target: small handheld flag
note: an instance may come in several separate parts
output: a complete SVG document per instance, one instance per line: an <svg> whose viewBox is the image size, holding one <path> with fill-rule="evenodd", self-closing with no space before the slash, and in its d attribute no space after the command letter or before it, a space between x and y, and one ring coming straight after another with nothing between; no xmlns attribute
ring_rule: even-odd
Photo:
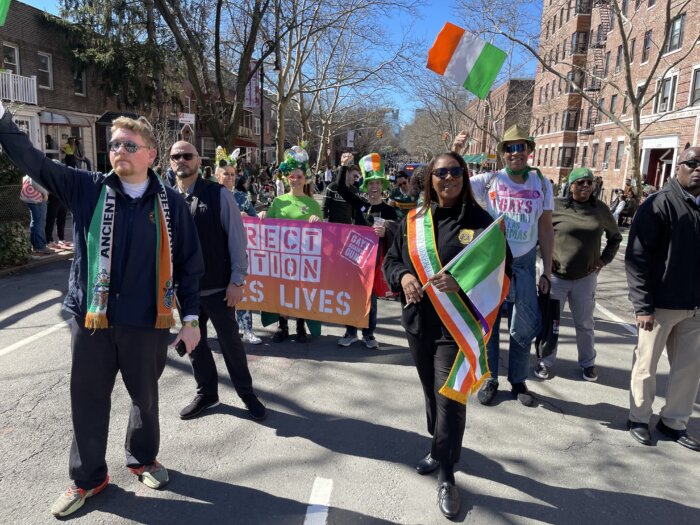
<svg viewBox="0 0 700 525"><path fill-rule="evenodd" d="M427 68L461 85L481 99L487 96L492 85L498 75L507 56L505 52L457 26L447 22L438 35L433 45L429 50Z"/></svg>

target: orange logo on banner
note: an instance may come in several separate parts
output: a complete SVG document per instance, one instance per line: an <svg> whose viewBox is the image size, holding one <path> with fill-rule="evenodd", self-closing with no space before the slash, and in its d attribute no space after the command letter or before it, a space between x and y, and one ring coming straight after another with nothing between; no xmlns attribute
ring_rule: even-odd
<svg viewBox="0 0 700 525"><path fill-rule="evenodd" d="M341 224L243 217L247 237L248 273L243 301L237 306L243 310L258 310L343 325L367 327L371 294L374 278L378 239L371 228Z"/></svg>

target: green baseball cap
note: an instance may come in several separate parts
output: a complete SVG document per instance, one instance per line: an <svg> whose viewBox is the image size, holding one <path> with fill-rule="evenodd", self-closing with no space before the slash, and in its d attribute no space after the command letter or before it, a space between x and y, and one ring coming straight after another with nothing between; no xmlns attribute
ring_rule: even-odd
<svg viewBox="0 0 700 525"><path fill-rule="evenodd" d="M578 180L583 179L589 179L594 180L594 175L591 169L583 167L579 167L572 170L569 176L568 180L568 184L572 184Z"/></svg>

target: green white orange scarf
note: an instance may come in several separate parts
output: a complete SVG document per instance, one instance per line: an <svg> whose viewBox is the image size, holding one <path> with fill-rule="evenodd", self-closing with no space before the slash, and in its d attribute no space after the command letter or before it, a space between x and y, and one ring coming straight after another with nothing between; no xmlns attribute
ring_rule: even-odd
<svg viewBox="0 0 700 525"><path fill-rule="evenodd" d="M87 295L87 313L84 327L91 329L100 329L109 327L107 315L112 257L112 249L116 209L116 192L105 184L102 189L97 205L92 217L87 237L88 284ZM174 299L172 256L172 231L167 194L161 182L160 189L154 201L154 218L156 230L156 279L157 315L154 328L169 328L175 325L173 313Z"/></svg>
<svg viewBox="0 0 700 525"><path fill-rule="evenodd" d="M425 290L439 317L460 349L447 380L438 393L459 402L465 404L468 396L475 391L490 374L488 369L485 346L498 310L508 291L509 281L505 273L505 260L506 246L502 228L502 218L475 239L471 230L463 230L472 234L472 241L455 258L449 271L469 298L472 308L468 307L457 292L442 292L430 285ZM410 211L407 217L407 235L409 255L420 281L423 285L443 267L437 251L431 211L429 207L425 214L416 209Z"/></svg>

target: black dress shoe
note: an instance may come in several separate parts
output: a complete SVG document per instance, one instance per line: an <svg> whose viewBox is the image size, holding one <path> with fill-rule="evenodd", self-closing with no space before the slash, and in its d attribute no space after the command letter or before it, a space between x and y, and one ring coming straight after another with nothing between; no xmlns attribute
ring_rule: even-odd
<svg viewBox="0 0 700 525"><path fill-rule="evenodd" d="M660 418L656 426L657 430L666 436L672 439L681 445L695 451L700 451L700 441L688 435L686 429L680 430L673 429L664 424Z"/></svg>
<svg viewBox="0 0 700 525"><path fill-rule="evenodd" d="M416 466L416 471L421 475L425 475L430 473L434 471L438 468L440 464L439 460L437 460L431 457L430 451L426 456L419 461Z"/></svg>
<svg viewBox="0 0 700 525"><path fill-rule="evenodd" d="M180 413L180 418L184 420L191 419L197 416L206 410L219 405L219 399L217 395L211 396L209 395L197 394L190 404L183 408Z"/></svg>
<svg viewBox="0 0 700 525"><path fill-rule="evenodd" d="M266 417L266 409L264 406L254 394L252 394L243 398L242 400L246 406L250 417L257 421L263 421Z"/></svg>
<svg viewBox="0 0 700 525"><path fill-rule="evenodd" d="M458 489L454 484L447 482L443 482L438 485L438 506L443 515L449 519L452 519L458 516L461 506L461 498Z"/></svg>
<svg viewBox="0 0 700 525"><path fill-rule="evenodd" d="M635 440L644 445L648 446L652 445L651 436L649 429L648 424L637 422L633 422L628 419L627 424L630 434Z"/></svg>

